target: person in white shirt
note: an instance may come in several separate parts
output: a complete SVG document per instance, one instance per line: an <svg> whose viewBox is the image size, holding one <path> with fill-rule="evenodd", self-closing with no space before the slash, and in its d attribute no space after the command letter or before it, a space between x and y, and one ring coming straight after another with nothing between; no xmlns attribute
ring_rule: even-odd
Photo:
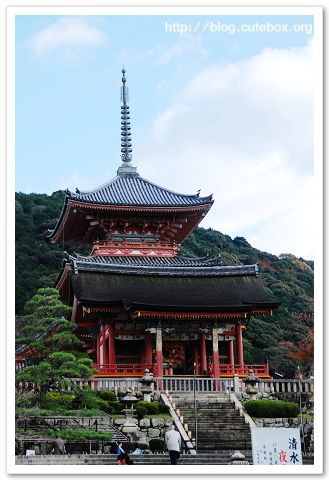
<svg viewBox="0 0 329 480"><path fill-rule="evenodd" d="M176 430L174 425L171 425L165 435L165 440L167 448L169 452L171 464L176 465L177 465L177 462L180 457L181 445L181 437L178 431Z"/></svg>

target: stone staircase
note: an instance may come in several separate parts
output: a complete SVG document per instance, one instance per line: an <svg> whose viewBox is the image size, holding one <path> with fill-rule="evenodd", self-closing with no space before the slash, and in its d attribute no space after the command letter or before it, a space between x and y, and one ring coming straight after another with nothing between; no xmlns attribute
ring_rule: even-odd
<svg viewBox="0 0 329 480"><path fill-rule="evenodd" d="M240 411L236 409L235 404L231 402L228 394L219 392L203 393L198 392L196 404L197 416L197 453L214 452L226 452L226 458L235 450L243 451L247 459L251 464L252 458L251 434L249 425L245 421L245 417L240 415ZM194 399L193 394L189 392L176 394L172 392L172 400L176 405L183 417L183 423L188 423L188 428L192 433L192 437L195 438L195 422Z"/></svg>

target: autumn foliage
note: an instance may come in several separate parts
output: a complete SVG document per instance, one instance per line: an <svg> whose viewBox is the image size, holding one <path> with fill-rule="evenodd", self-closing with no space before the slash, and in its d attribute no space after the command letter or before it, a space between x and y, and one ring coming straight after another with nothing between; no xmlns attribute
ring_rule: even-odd
<svg viewBox="0 0 329 480"><path fill-rule="evenodd" d="M306 340L301 340L298 344L298 349L294 351L290 352L291 358L297 362L303 365L309 365L313 363L314 353L314 330L309 328Z"/></svg>

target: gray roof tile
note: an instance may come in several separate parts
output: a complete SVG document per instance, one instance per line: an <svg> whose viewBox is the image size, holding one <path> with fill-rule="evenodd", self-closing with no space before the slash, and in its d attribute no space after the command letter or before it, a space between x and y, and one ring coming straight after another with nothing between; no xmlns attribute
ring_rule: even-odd
<svg viewBox="0 0 329 480"><path fill-rule="evenodd" d="M141 177L137 174L128 174L126 175L120 174L107 183L91 191L73 193L67 190L66 192L69 198L79 201L90 203L129 206L158 206L162 207L191 206L201 205L213 203L212 195L205 197L200 197L199 194L187 195L174 192L161 187Z"/></svg>
<svg viewBox="0 0 329 480"><path fill-rule="evenodd" d="M65 259L71 263L75 272L83 271L117 273L123 273L137 275L158 275L181 276L225 276L258 275L258 265L252 265L222 266L219 257L210 259L180 256L172 257L151 257L107 256L96 256L84 257L79 255L75 256L66 254Z"/></svg>

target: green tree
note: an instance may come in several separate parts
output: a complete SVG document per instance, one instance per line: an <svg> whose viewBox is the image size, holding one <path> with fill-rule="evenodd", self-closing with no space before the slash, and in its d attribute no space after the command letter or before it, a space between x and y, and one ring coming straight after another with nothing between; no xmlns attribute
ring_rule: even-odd
<svg viewBox="0 0 329 480"><path fill-rule="evenodd" d="M37 385L36 390L40 403L48 391L55 390L60 392L69 385L73 390L77 390L71 379L76 378L87 379L93 374L92 361L81 349L83 343L75 334L76 325L64 318L70 314L71 308L60 302L58 290L51 288L43 288L38 290L34 297L25 304L26 315L20 319L21 326L20 331L21 336L18 337L16 342L27 355L27 367L16 374L16 381L32 382Z"/></svg>

